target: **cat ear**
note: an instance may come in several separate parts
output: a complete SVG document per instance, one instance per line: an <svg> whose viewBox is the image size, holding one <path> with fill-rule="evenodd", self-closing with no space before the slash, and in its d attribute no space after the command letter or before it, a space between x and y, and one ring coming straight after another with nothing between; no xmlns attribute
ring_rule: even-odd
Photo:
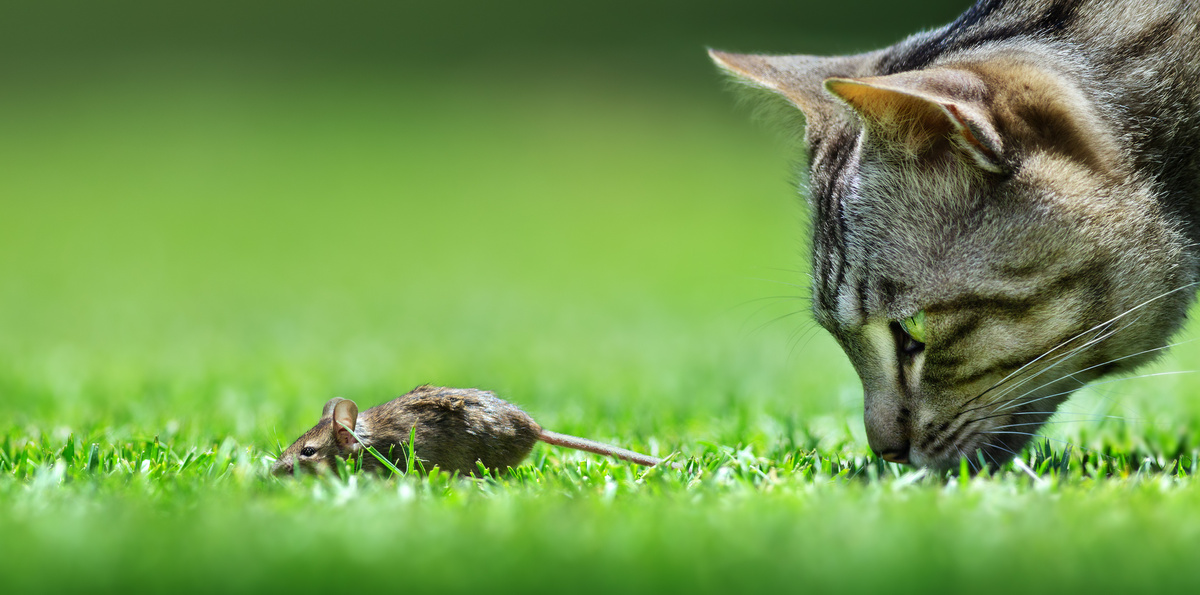
<svg viewBox="0 0 1200 595"><path fill-rule="evenodd" d="M898 73L893 75L858 78L829 78L824 81L824 88L849 105L863 120L869 129L890 142L899 143L908 153L919 154L931 149L938 140L949 138L983 170L998 173L1005 171L1001 139L991 121L985 100L987 88L977 75L963 70L941 68Z"/></svg>
<svg viewBox="0 0 1200 595"><path fill-rule="evenodd" d="M801 55L765 55L728 53L710 49L708 54L718 66L742 80L756 87L770 91L782 96L802 111L808 121L822 120L836 116L838 106L823 89L822 82L831 77L853 77L859 72L859 66L865 62L865 55L828 57Z"/></svg>
<svg viewBox="0 0 1200 595"><path fill-rule="evenodd" d="M335 435L340 449L344 451L354 449L357 445L357 441L346 428L347 426L352 432L356 427L358 408L353 400L341 399L335 405L332 414L332 420L334 425Z"/></svg>

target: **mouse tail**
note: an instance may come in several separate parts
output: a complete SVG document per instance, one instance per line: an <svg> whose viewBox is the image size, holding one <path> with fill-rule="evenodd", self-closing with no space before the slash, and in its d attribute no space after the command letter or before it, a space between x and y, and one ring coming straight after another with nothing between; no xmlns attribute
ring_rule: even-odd
<svg viewBox="0 0 1200 595"><path fill-rule="evenodd" d="M639 453L603 443L542 429L539 439L546 443L612 457L645 466L655 466L661 463L663 459Z"/></svg>

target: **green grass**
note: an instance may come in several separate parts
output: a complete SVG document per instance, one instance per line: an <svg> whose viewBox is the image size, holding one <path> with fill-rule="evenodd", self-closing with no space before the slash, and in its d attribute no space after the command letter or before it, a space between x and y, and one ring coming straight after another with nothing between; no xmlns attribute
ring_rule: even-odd
<svg viewBox="0 0 1200 595"><path fill-rule="evenodd" d="M1047 434L1027 455L1040 481L1010 468L975 478L924 477L868 457L857 378L834 343L812 327L804 310L803 212L789 183L786 151L714 86L685 93L642 80L436 79L390 83L348 73L296 80L264 70L205 70L202 60L185 72L146 70L0 96L0 454L0 591L133 590L227 592L350 590L735 592L744 590L921 592L935 590L1196 589L1194 550L1200 535L1200 488L1194 479L1200 448L1200 381L1192 374L1138 379L1085 390ZM688 470L648 470L542 445L517 471L482 478L334 476L283 481L265 476L269 456L309 426L333 395L372 405L426 382L493 389L553 429L678 458ZM1148 372L1194 370L1200 346L1183 344Z"/></svg>

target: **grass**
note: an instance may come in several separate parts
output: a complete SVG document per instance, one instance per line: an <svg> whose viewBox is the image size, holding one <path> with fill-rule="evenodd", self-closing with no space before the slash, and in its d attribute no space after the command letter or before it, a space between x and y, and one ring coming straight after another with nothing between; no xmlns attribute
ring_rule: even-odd
<svg viewBox="0 0 1200 595"><path fill-rule="evenodd" d="M297 80L263 71L209 71L201 60L184 72L136 71L63 88L35 87L0 97L0 196L0 547L0 584L4 592L420 590L718 592L777 589L799 592L1196 588L1193 547L1199 537L1200 382L1194 374L1135 379L1085 391L1026 457L1040 480L1008 466L986 477L923 477L868 456L857 380L841 352L804 315L803 211L794 197L780 143L748 124L718 87L681 93L645 81L429 80L389 84L345 73ZM265 476L271 454L313 423L326 399L343 395L369 406L425 382L493 389L557 431L600 439L686 462L687 470L644 469L541 445L518 470L484 477L372 477L346 473L284 481ZM1181 345L1149 372L1194 370L1200 346Z"/></svg>

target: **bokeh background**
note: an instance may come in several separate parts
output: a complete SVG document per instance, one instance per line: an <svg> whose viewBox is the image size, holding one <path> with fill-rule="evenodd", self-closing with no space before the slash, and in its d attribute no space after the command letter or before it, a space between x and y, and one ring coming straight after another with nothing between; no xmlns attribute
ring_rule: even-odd
<svg viewBox="0 0 1200 595"><path fill-rule="evenodd" d="M571 589L732 592L771 582L780 589L846 585L896 594L921 584L1028 588L1032 571L1075 586L1082 576L1105 588L1190 577L1190 547L1200 532L1194 494L1154 475L1140 493L1078 477L1067 496L1011 472L1003 481L911 488L909 480L851 482L849 473L904 473L867 459L859 383L843 354L807 315L806 212L795 188L801 156L791 129L757 117L709 62L704 49L831 54L873 49L954 19L967 0L517 1L0 1L0 464L0 590L60 592L149 589L244 592L443 584L476 591L549 579ZM637 469L540 447L520 474L503 482L308 480L285 483L259 477L269 453L304 430L333 395L373 405L423 382L494 389L552 429L710 461L713 474L643 481ZM1088 390L1047 433L1082 448L1155 453L1130 467L1162 469L1195 446L1200 417L1196 380L1163 375ZM1194 370L1200 351L1195 343L1180 346L1148 372Z"/></svg>
<svg viewBox="0 0 1200 595"><path fill-rule="evenodd" d="M600 436L657 436L682 447L699 440L730 445L795 440L799 425L863 453L860 388L842 353L807 315L806 213L795 189L801 157L792 128L760 120L709 62L704 49L831 54L868 50L954 19L968 1L550 2L255 2L188 3L47 1L4 4L0 27L0 417L33 435L233 437L266 448L291 439L331 395L376 403L424 382L492 388L555 428ZM1198 419L1171 376L1120 388L1121 403L1077 408L1102 424L1109 413L1173 433ZM1185 370L1196 348L1184 345L1160 369Z"/></svg>
<svg viewBox="0 0 1200 595"><path fill-rule="evenodd" d="M422 382L491 387L545 417L567 424L648 406L675 420L721 416L732 398L780 416L815 414L857 401L852 373L830 341L812 329L806 311L805 214L795 191L797 151L786 135L756 123L706 57L705 47L747 51L838 53L872 48L952 19L968 2L473 2L217 2L197 3L48 1L4 3L0 32L0 369L0 413L2 417L46 431L100 423L155 434L186 430L258 440L294 432L334 393L373 403ZM817 370L849 381L843 394L800 398Z"/></svg>

